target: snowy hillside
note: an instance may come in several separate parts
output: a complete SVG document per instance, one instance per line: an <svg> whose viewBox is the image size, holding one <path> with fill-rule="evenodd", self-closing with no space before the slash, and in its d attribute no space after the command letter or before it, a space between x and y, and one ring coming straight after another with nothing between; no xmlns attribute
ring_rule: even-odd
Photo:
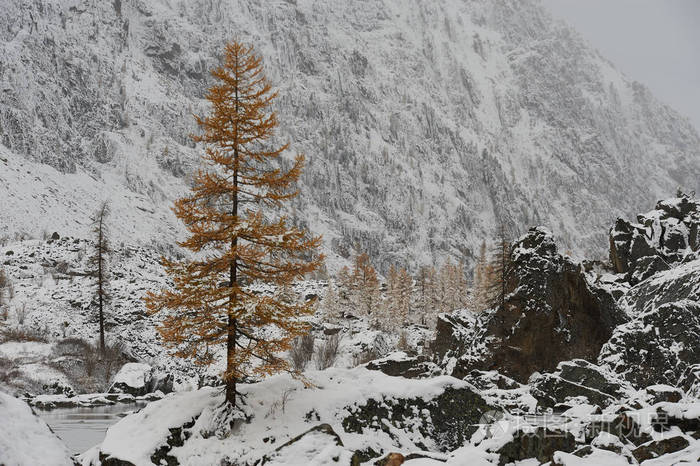
<svg viewBox="0 0 700 466"><path fill-rule="evenodd" d="M605 246L604 229L616 215L628 214L675 191L676 186L700 190L700 139L688 122L654 99L644 87L625 78L570 30L554 22L536 1L449 0L442 2L385 0L369 2L334 0L324 2L243 0L150 1L6 0L0 18L0 174L3 215L0 221L0 235L25 232L38 237L44 229L85 236L89 214L104 197L112 198L119 221L114 227L117 240L129 243L171 242L180 232L168 207L185 186L200 153L187 138L196 129L191 114L206 112L202 97L223 42L234 37L254 43L264 56L271 79L279 89L280 140L292 140L294 150L307 154L308 166L302 178L302 195L291 212L317 232L324 233L332 269L355 248L369 252L383 271L392 261L429 262L448 254L469 260L500 218L515 232L536 223L546 225L572 250L597 255Z"/></svg>

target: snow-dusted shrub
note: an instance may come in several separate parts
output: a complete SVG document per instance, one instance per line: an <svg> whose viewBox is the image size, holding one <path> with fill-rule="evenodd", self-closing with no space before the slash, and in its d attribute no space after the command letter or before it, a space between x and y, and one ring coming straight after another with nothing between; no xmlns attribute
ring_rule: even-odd
<svg viewBox="0 0 700 466"><path fill-rule="evenodd" d="M3 268L0 268L0 290L3 290L9 286L10 282L10 280Z"/></svg>
<svg viewBox="0 0 700 466"><path fill-rule="evenodd" d="M5 328L0 331L0 342L16 341L17 342L47 342L45 333L40 330L28 328L21 326L17 327L9 327Z"/></svg>
<svg viewBox="0 0 700 466"><path fill-rule="evenodd" d="M315 342L313 335L308 334L301 337L296 338L290 351L289 352L289 357L293 368L297 371L303 371L313 355Z"/></svg>
<svg viewBox="0 0 700 466"><path fill-rule="evenodd" d="M20 326L24 325L24 322L27 314L26 303L22 303L21 305L16 307L15 310L16 317L17 321Z"/></svg>
<svg viewBox="0 0 700 466"><path fill-rule="evenodd" d="M60 341L55 344L55 352L60 356L81 356L86 354L92 350L90 343L85 340L78 338L67 338Z"/></svg>
<svg viewBox="0 0 700 466"><path fill-rule="evenodd" d="M291 395L296 389L286 389L279 400L275 400L270 406L267 413L266 412L265 418L275 417L277 413L280 409L283 415L285 413L287 404L291 400Z"/></svg>
<svg viewBox="0 0 700 466"><path fill-rule="evenodd" d="M61 274L67 274L70 269L70 264L66 261L60 261L56 264L55 269L55 271Z"/></svg>
<svg viewBox="0 0 700 466"><path fill-rule="evenodd" d="M124 344L120 342L105 345L105 353L102 358L101 362L103 373L103 379L107 384L112 377L121 367L126 361L124 354L125 349Z"/></svg>
<svg viewBox="0 0 700 466"><path fill-rule="evenodd" d="M98 345L89 344L84 354L83 359L82 371L79 370L68 376L74 379L77 385L82 386L85 391L106 391L109 387L112 378L127 361L124 355L124 345L121 343L105 344L105 351L104 356L101 352Z"/></svg>
<svg viewBox="0 0 700 466"><path fill-rule="evenodd" d="M397 344L397 349L401 351L407 352L411 349L410 345L408 341L408 335L406 331L402 330L399 335L399 338Z"/></svg>
<svg viewBox="0 0 700 466"><path fill-rule="evenodd" d="M353 367L357 367L357 366L365 364L371 361L379 358L381 356L377 352L372 349L367 350L357 354L353 355Z"/></svg>
<svg viewBox="0 0 700 466"><path fill-rule="evenodd" d="M0 384L10 384L19 374L18 368L15 368L11 360L1 357L0 358Z"/></svg>
<svg viewBox="0 0 700 466"><path fill-rule="evenodd" d="M334 365L337 358L339 346L340 338L339 334L335 334L329 336L325 342L320 344L315 355L315 363L318 370L323 370Z"/></svg>

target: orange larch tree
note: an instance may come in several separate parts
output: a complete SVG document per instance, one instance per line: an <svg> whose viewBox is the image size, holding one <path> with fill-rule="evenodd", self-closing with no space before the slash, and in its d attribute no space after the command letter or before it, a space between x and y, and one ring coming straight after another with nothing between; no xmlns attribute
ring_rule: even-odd
<svg viewBox="0 0 700 466"><path fill-rule="evenodd" d="M371 315L373 310L377 307L380 297L379 283L376 272L367 253L363 253L356 256L352 272L352 279L355 296L355 305L358 312L367 315Z"/></svg>
<svg viewBox="0 0 700 466"><path fill-rule="evenodd" d="M322 238L309 236L305 230L290 225L284 215L269 219L273 211L298 194L294 186L302 171L305 156L297 155L289 171L280 168L280 157L288 146L270 148L271 139L279 120L271 106L276 95L265 75L261 59L250 46L233 42L226 45L222 65L211 72L217 80L206 96L212 106L207 117L195 117L203 133L192 138L204 144L206 168L196 175L190 195L176 201L173 210L189 231L189 238L178 244L191 251L194 259L180 261L162 260L174 286L157 293L149 293L146 298L147 307L152 313L163 312L165 316L159 330L165 342L176 350L176 354L206 365L214 362L212 347L225 346L226 350L226 401L232 405L236 402L236 382L250 376L262 376L281 371L292 371L287 361L278 355L289 348L294 338L308 331L308 326L300 317L313 312L311 303L298 303L252 292L245 286L257 280L282 287L318 269L324 258L317 252Z"/></svg>

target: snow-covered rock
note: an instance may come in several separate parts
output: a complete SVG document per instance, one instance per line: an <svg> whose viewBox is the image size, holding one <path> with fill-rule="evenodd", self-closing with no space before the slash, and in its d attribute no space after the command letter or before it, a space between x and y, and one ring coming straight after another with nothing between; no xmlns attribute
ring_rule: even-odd
<svg viewBox="0 0 700 466"><path fill-rule="evenodd" d="M631 288L621 300L621 305L628 314L636 316L659 307L664 304L686 300L694 302L700 302L700 258L681 263L670 263L669 270L660 272Z"/></svg>
<svg viewBox="0 0 700 466"><path fill-rule="evenodd" d="M681 197L666 199L658 202L654 210L637 216L637 222L630 222L619 218L610 232L610 259L616 273L626 273L630 282L635 284L644 280L661 271L668 270L673 263L678 263L700 246L700 201L683 194Z"/></svg>
<svg viewBox="0 0 700 466"><path fill-rule="evenodd" d="M569 432L543 427L539 427L534 429L519 429L512 434L512 439L496 451L500 457L498 465L503 465L533 458L537 460L541 465L552 460L555 452L573 452L576 448L576 441L573 435Z"/></svg>
<svg viewBox="0 0 700 466"><path fill-rule="evenodd" d="M611 338L602 348L598 360L599 364L608 367L638 388L656 384L676 385L689 367L700 363L700 302L682 300L677 302L668 303L644 312L631 321L616 328Z"/></svg>
<svg viewBox="0 0 700 466"><path fill-rule="evenodd" d="M559 363L554 373L538 373L533 375L528 382L532 394L543 406L552 407L561 403L565 404L573 398L582 397L587 398L587 403L604 407L617 401L632 391L628 384L608 371L584 360L574 360Z"/></svg>
<svg viewBox="0 0 700 466"><path fill-rule="evenodd" d="M27 466L34 465L57 466L73 466L74 464L68 449L59 438L54 435L45 422L35 415L26 403L4 393L0 392L0 464L7 466Z"/></svg>
<svg viewBox="0 0 700 466"><path fill-rule="evenodd" d="M387 357L376 359L366 364L365 367L370 370L378 370L390 376L399 376L407 378L427 378L440 372L438 366L430 361L427 356L409 356L403 352L397 352L391 354Z"/></svg>
<svg viewBox="0 0 700 466"><path fill-rule="evenodd" d="M153 374L153 369L150 365L142 363L126 363L115 376L109 391L111 393L126 393L135 396L139 396L144 395L150 391Z"/></svg>
<svg viewBox="0 0 700 466"><path fill-rule="evenodd" d="M363 368L350 369L336 369L307 373L308 381L315 385L309 388L285 375L274 376L259 383L238 386L245 397L245 412L250 418L249 422L237 423L235 436L218 436L213 434L216 429L212 425L224 396L220 389L208 387L197 391L171 394L122 420L108 430L99 454L102 462L112 458L137 464L148 464L156 451L159 458L169 457L183 465L195 458L203 464L218 464L226 458L251 464L265 455L274 455L279 447L319 424L328 424L340 439L344 448L351 452L359 452L364 462L392 451L453 450L463 444L477 428L478 421L484 412L492 408L465 382L445 376L424 380L412 380L390 376ZM293 442L295 451L315 452L320 455L328 444L326 435L312 443L313 436L309 436L303 443Z"/></svg>
<svg viewBox="0 0 700 466"><path fill-rule="evenodd" d="M433 348L439 358L458 357L452 375L462 378L473 369L487 370L494 369L521 382L526 382L531 374L538 371L553 371L559 362L577 358L594 360L605 342L609 339L615 326L625 321L627 317L619 308L613 296L598 285L572 260L559 254L552 235L543 228L533 228L514 243L510 253L510 264L506 278L505 306L470 317L463 317L464 313L459 312L450 317L440 316ZM458 329L465 324L470 327Z"/></svg>
<svg viewBox="0 0 700 466"><path fill-rule="evenodd" d="M278 448L273 452L262 458L261 463L270 466L288 466L290 460L309 466L319 466L336 463L341 464L357 464L359 460L355 453L346 449L337 433L327 424L320 424L301 434Z"/></svg>

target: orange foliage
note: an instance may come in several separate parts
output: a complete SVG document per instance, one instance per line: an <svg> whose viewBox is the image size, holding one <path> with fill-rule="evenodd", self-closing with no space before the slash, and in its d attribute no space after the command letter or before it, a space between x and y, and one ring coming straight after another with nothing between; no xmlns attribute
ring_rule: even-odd
<svg viewBox="0 0 700 466"><path fill-rule="evenodd" d="M309 303L290 303L276 297L255 294L244 286L257 280L283 286L318 269L324 257L316 253L322 238L310 236L302 229L289 225L285 216L269 221L270 212L298 194L293 187L302 172L304 155L297 155L289 171L279 168L280 157L288 146L269 148L278 120L271 107L276 94L264 74L262 60L251 47L235 42L227 44L222 65L211 72L218 82L208 90L207 98L212 106L208 117L195 117L203 133L192 138L205 145L204 160L208 168L197 173L190 195L175 202L174 212L189 230L189 237L179 244L192 252L195 259L180 261L163 260L174 287L146 296L148 310L165 314L160 332L165 342L176 350L176 354L203 364L213 363L211 347L224 344L227 349L227 366L224 375L227 401L235 404L236 382L250 375L261 376L280 371L291 371L287 361L276 356L289 348L294 338L308 331L307 325L298 318L313 311Z"/></svg>

